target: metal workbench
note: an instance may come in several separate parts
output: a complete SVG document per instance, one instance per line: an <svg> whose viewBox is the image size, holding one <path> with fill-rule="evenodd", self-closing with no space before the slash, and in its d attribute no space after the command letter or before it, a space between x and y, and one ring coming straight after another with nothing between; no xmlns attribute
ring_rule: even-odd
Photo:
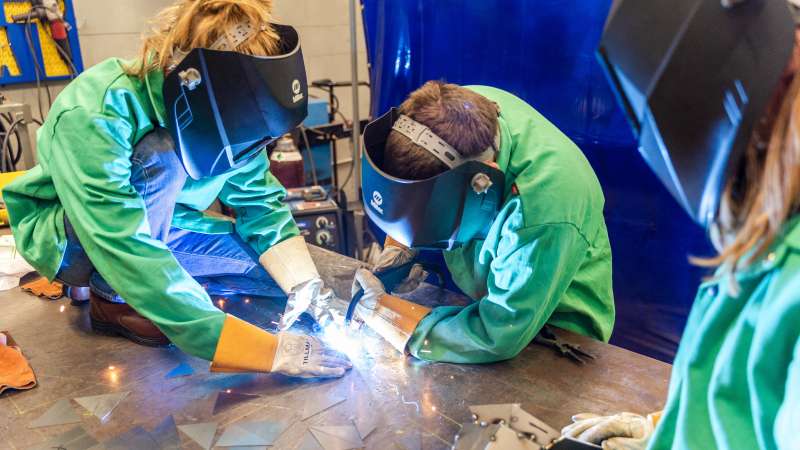
<svg viewBox="0 0 800 450"><path fill-rule="evenodd" d="M10 330L30 360L40 383L34 390L0 395L0 448L28 448L38 446L75 425L28 429L28 424L60 399L127 391L131 391L104 422L84 412L81 425L94 438L102 443L139 425L149 430L171 414L177 424L218 422L218 436L225 427L239 421L282 420L290 424L272 448L299 449L307 438L309 425L340 425L359 418L375 418L381 424L365 441L367 448L392 449L448 449L461 423L469 420L468 405L519 401L526 410L558 429L568 423L571 414L588 411L600 413L623 411L644 413L660 409L666 394L670 365L625 350L566 332L559 332L597 356L597 360L583 366L558 356L552 349L533 344L511 361L486 365L459 365L426 363L406 358L369 333L347 343L355 368L341 380L303 381L278 375L258 374L209 374L207 362L187 356L175 348L157 349L138 346L124 339L97 335L89 329L87 308L72 307L67 300L51 301L34 298L16 289L0 293L0 329ZM312 252L323 277L342 297L349 298L350 282L359 262L317 249ZM227 298L223 306L226 311L268 328L283 309L283 299ZM463 303L465 299L432 286L423 286L408 297L427 304ZM304 421L300 419L306 402L333 397L342 396L347 400ZM219 392L256 394L230 403L214 415L213 411ZM168 379L164 376L181 363L187 363L194 369L194 375ZM191 440L181 434L183 448L199 448Z"/></svg>

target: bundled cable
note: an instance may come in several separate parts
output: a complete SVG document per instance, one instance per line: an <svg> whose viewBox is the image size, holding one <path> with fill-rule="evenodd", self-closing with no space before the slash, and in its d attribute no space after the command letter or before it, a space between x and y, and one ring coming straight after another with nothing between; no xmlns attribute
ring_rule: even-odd
<svg viewBox="0 0 800 450"><path fill-rule="evenodd" d="M0 172L10 172L18 170L17 166L21 160L23 148L20 133L26 130L20 130L19 126L25 123L22 118L15 119L9 114L0 114L0 144Z"/></svg>

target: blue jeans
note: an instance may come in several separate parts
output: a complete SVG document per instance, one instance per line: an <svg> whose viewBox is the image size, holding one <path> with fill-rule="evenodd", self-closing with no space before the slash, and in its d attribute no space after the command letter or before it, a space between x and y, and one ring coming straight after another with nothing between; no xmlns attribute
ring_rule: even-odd
<svg viewBox="0 0 800 450"><path fill-rule="evenodd" d="M159 128L145 136L134 148L131 158L131 184L144 200L152 237L165 243L181 266L213 295L233 295L237 294L270 297L285 296L282 291L258 262L258 254L236 234L206 234L179 229L171 226L175 203L186 181L186 173L174 149L174 145L167 131ZM90 286L93 293L109 301L124 302L95 270L65 214L65 224L67 244L61 267L56 277L70 287Z"/></svg>

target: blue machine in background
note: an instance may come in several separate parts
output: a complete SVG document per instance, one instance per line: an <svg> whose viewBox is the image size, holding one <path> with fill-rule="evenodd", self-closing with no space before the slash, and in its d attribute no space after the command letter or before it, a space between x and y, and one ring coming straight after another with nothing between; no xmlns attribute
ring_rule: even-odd
<svg viewBox="0 0 800 450"><path fill-rule="evenodd" d="M309 156L304 142L301 139L298 143L305 161L304 166L305 172L304 176L307 183L314 179L312 173L312 166L316 171L317 180L327 180L325 184L329 184L332 177L331 160L331 149L329 144L323 144L311 145L310 150L314 162L313 166L307 159ZM310 127L327 124L329 122L328 117L328 109L329 105L327 100L311 97L308 102L308 115L304 121L302 126Z"/></svg>
<svg viewBox="0 0 800 450"><path fill-rule="evenodd" d="M583 149L602 183L606 198L606 216L613 252L617 320L612 343L671 362L697 287L707 271L688 264L689 255L706 256L712 252L702 228L695 225L659 182L641 158L625 118L618 107L595 53L612 0L499 0L491 3L465 0L362 0L372 89L372 117L378 117L427 80L441 79L460 84L487 84L506 90L524 99L566 133Z"/></svg>

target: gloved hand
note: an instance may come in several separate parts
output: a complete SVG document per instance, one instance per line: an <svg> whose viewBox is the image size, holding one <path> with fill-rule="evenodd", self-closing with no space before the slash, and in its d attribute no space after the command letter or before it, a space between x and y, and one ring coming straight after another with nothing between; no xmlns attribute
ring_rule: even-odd
<svg viewBox="0 0 800 450"><path fill-rule="evenodd" d="M325 347L320 340L310 336L282 332L277 334L278 344L272 367L272 372L276 372L291 376L306 378L323 377L342 377L352 366L347 356L342 353Z"/></svg>
<svg viewBox="0 0 800 450"><path fill-rule="evenodd" d="M411 261L417 256L418 252L403 245L387 236L383 250L379 256L377 261L373 268L373 272L378 273L394 267L398 267ZM414 264L411 269L407 278L394 288L394 292L402 294L415 290L419 285L423 281L427 278L428 274L420 264Z"/></svg>
<svg viewBox="0 0 800 450"><path fill-rule="evenodd" d="M379 298L386 293L383 283L371 272L363 268L356 271L355 276L351 290L351 296L355 296L359 291L363 290L363 294L356 308L355 312L356 316L364 317L373 313L376 308Z"/></svg>
<svg viewBox="0 0 800 450"><path fill-rule="evenodd" d="M286 330L294 324L302 313L309 312L319 325L324 327L330 323L343 323L348 304L336 296L332 289L326 287L321 278L314 278L298 285L289 294L285 311L280 321L279 330Z"/></svg>
<svg viewBox="0 0 800 450"><path fill-rule="evenodd" d="M363 289L363 294L355 310L355 319L360 320L385 339L399 351L404 352L408 341L419 323L431 310L428 308L406 300L387 294L382 282L372 273L365 269L360 269L356 271L353 287L353 295Z"/></svg>
<svg viewBox="0 0 800 450"><path fill-rule="evenodd" d="M603 416L589 413L579 414L572 417L573 423L562 429L562 435L582 441L602 446L603 450L644 450L654 430L657 414L651 414L646 417L631 413L624 412L619 414L608 416Z"/></svg>

